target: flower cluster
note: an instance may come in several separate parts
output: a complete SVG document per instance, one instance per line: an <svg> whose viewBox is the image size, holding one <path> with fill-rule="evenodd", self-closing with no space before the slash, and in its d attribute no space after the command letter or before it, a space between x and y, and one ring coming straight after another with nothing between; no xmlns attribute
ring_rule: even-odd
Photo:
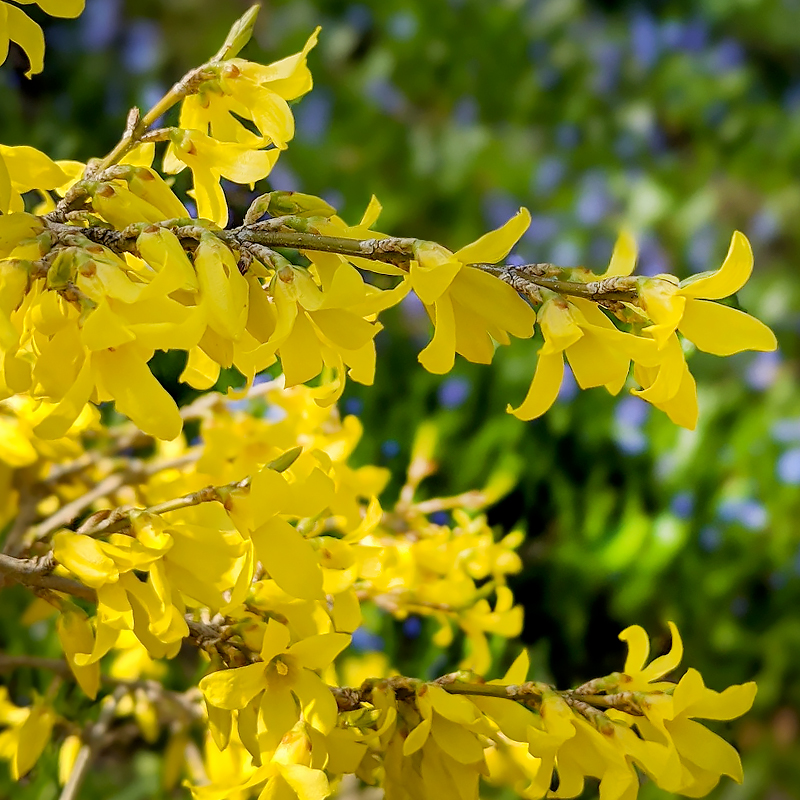
<svg viewBox="0 0 800 800"><path fill-rule="evenodd" d="M567 357L580 385L620 392L632 370L641 396L689 428L696 422L696 397L677 333L717 355L776 346L771 331L744 313L713 302L739 290L753 269L749 244L738 232L721 269L680 283L671 276L631 278L636 246L623 234L604 275L546 265L499 266L531 222L527 210L455 253L431 242L389 236L374 229L381 208L374 197L358 224L348 225L321 197L273 190L254 199L241 226L230 228L221 178L252 185L266 176L295 131L288 103L312 88L306 58L316 41L316 30L300 52L266 67L238 58L256 13L251 10L234 28L219 54L178 82L148 114L131 113L125 135L110 154L87 164L55 162L29 147L0 147L0 524L6 529L0 575L37 593L24 619L53 624L65 661L30 658L26 665L58 672L48 691L25 706L0 691L0 753L17 779L33 768L51 738L60 741L60 771L73 797L89 751L110 731L154 742L166 731L165 784L172 787L184 776L197 799L323 800L348 773L384 788L388 799L477 798L482 777L531 798L544 797L557 778L559 797L580 794L586 776L600 780L601 797L635 798L641 771L664 789L696 796L708 792L723 774L742 780L738 755L694 718L729 719L746 712L754 698L752 683L712 693L692 669L675 685L659 679L679 665L681 645L674 627L672 651L646 666L647 637L639 627L622 632L631 649L624 670L566 691L528 680L528 657L521 654L501 681L485 681L493 665L488 637L515 638L524 621L507 579L521 569L519 531L498 537L480 513L508 488L507 476L461 497L418 499L417 487L432 470L430 432L419 438L398 503L384 510L379 497L389 478L387 470L348 463L363 431L356 417L340 418L334 406L348 377L369 385L374 378L379 314L414 291L429 313L435 332L418 359L437 375L452 369L456 352L472 362L491 363L496 347L541 331L543 340L529 394L514 413L524 420L541 415L554 401ZM359 668L342 656L366 618L380 618L388 626L413 614L438 623L435 644L453 653L466 644L460 671L430 682L395 676L384 657L359 687L338 685ZM149 368L157 350L186 353L180 380L202 393L216 385L221 369L237 369L246 385L226 397L209 391L181 408ZM159 680L189 641L205 656L200 684L178 692ZM98 707L97 719L83 730L60 714L59 682L72 679ZM26 16L0 1L0 21L37 64L42 51ZM166 143L162 173L192 172L194 209L153 166L156 143ZM102 425L96 406L110 401L128 421ZM83 2L38 2L46 12L78 14ZM155 120L181 102L178 127L155 129ZM263 373L279 359L283 376L269 383Z"/></svg>

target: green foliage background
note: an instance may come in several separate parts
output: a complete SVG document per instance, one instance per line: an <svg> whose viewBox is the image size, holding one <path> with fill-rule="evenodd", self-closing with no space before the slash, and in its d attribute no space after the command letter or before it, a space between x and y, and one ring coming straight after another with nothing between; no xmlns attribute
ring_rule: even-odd
<svg viewBox="0 0 800 800"><path fill-rule="evenodd" d="M623 652L615 636L627 624L642 623L664 646L665 620L675 620L685 637L687 665L699 668L712 688L756 678L760 686L755 712L729 730L744 755L746 780L742 789L725 782L716 797L793 797L800 782L800 680L800 396L797 391L800 230L800 3L796 0L715 0L637 4L616 0L386 0L367 2L287 0L267 3L245 56L268 61L296 51L318 23L324 30L310 61L316 89L296 106L297 136L271 177L274 187L322 194L355 222L373 192L383 203L382 230L435 239L455 250L527 205L535 219L515 253L523 259L604 269L619 226L632 225L641 241L640 271L686 274L720 265L732 230L741 229L752 239L757 271L739 298L741 306L773 326L782 345L779 355L744 355L723 361L699 354L691 360L700 391L701 419L697 432L676 431L664 416L629 397L612 398L598 390L578 394L567 381L558 404L544 419L526 424L504 414L506 402L519 402L532 375L535 341L504 348L490 369L459 362L450 377L431 377L415 363L428 331L423 311L409 302L389 314L379 345L376 386L348 388L343 410L360 415L367 432L357 458L393 468L399 487L416 424L431 417L440 425L439 472L428 484L431 495L480 487L495 470L514 472L517 487L489 513L502 529L525 526L525 570L513 587L526 607L525 644L531 648L539 679L566 684L620 668ZM201 0L88 0L85 15L72 23L42 18L48 40L45 73L27 82L18 51L0 71L0 142L35 145L57 158L87 158L108 151L118 138L129 105L149 106L180 75L215 52L231 21L247 3ZM357 642L369 649L383 643L404 671L432 677L451 666L414 622L400 626L376 616ZM153 759L146 752L114 775L88 783L87 796L124 800L159 796ZM4 612L0 636L10 651L44 651L36 636ZM1 772L0 797L55 798L40 777L21 790ZM230 186L235 214L241 216L253 194ZM158 368L172 382L181 365L163 359ZM504 653L498 642L498 669L517 649ZM661 793L646 785L641 796L655 799ZM21 597L8 592L8 611Z"/></svg>

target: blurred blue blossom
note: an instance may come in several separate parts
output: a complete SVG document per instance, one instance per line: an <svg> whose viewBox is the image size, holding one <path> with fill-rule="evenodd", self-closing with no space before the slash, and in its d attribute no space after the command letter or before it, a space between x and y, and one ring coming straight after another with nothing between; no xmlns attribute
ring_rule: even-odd
<svg viewBox="0 0 800 800"><path fill-rule="evenodd" d="M439 510L441 511L436 511L430 514L430 520L436 525L444 526L449 524L450 520L450 516L448 512Z"/></svg>
<svg viewBox="0 0 800 800"><path fill-rule="evenodd" d="M517 199L508 193L495 191L487 193L482 200L482 205L483 215L488 226L492 228L496 228L501 226L517 213L521 205Z"/></svg>
<svg viewBox="0 0 800 800"><path fill-rule="evenodd" d="M476 124L478 117L479 108L476 99L472 96L467 95L460 98L455 104L453 108L452 115L454 122L461 126L470 126Z"/></svg>
<svg viewBox="0 0 800 800"><path fill-rule="evenodd" d="M606 216L610 208L611 198L607 188L607 179L601 171L592 170L583 176L576 206L576 216L580 223L587 226L596 225Z"/></svg>
<svg viewBox="0 0 800 800"><path fill-rule="evenodd" d="M614 411L613 430L612 434L615 442L622 452L631 455L636 455L645 451L648 446L648 440L642 428L650 413L650 407L646 402L635 396L626 396L616 404Z"/></svg>
<svg viewBox="0 0 800 800"><path fill-rule="evenodd" d="M361 398L351 397L344 400L344 409L346 414L355 415L359 415L363 409L363 402Z"/></svg>
<svg viewBox="0 0 800 800"><path fill-rule="evenodd" d="M711 59L711 67L714 72L726 72L738 68L743 64L744 58L744 50L741 44L733 38L727 38L720 43L712 50Z"/></svg>
<svg viewBox="0 0 800 800"><path fill-rule="evenodd" d="M702 225L692 235L689 241L686 257L693 272L699 272L717 268L720 265L711 263L715 251L716 241L716 231L711 225Z"/></svg>
<svg viewBox="0 0 800 800"><path fill-rule="evenodd" d="M778 375L780 365L782 360L779 351L756 353L746 368L744 375L745 381L750 388L759 391L763 391L772 386Z"/></svg>
<svg viewBox="0 0 800 800"><path fill-rule="evenodd" d="M399 442L393 439L387 439L381 445L381 452L383 456L389 459L394 458L400 453L401 448Z"/></svg>
<svg viewBox="0 0 800 800"><path fill-rule="evenodd" d="M363 627L358 627L352 634L352 647L357 651L363 652L372 651L381 651L385 649L385 643L383 638Z"/></svg>
<svg viewBox="0 0 800 800"><path fill-rule="evenodd" d="M524 238L534 244L539 244L551 240L558 234L560 227L558 220L555 217L546 215L534 215L531 220L531 224L524 235Z"/></svg>
<svg viewBox="0 0 800 800"><path fill-rule="evenodd" d="M559 149L571 149L579 144L581 136L580 130L576 125L569 123L560 123L555 130L555 142Z"/></svg>
<svg viewBox="0 0 800 800"><path fill-rule="evenodd" d="M787 443L800 442L800 417L786 418L777 420L772 426L770 432L773 440L782 443Z"/></svg>
<svg viewBox="0 0 800 800"><path fill-rule="evenodd" d="M575 398L579 391L578 385L572 370L567 362L565 362L563 379L557 397L557 402L569 402Z"/></svg>
<svg viewBox="0 0 800 800"><path fill-rule="evenodd" d="M730 498L722 501L718 508L717 514L720 520L730 523L738 523L749 530L756 531L762 530L766 527L769 518L766 508L756 500L751 498Z"/></svg>
<svg viewBox="0 0 800 800"><path fill-rule="evenodd" d="M406 107L406 98L402 93L395 85L385 78L381 77L377 77L369 81L365 87L365 94L383 112L389 114L398 114Z"/></svg>
<svg viewBox="0 0 800 800"><path fill-rule="evenodd" d="M800 447L795 447L783 453L779 458L776 465L776 470L778 478L782 483L790 485L800 485Z"/></svg>
<svg viewBox="0 0 800 800"><path fill-rule="evenodd" d="M420 635L422 628L422 622L418 616L410 616L403 622L403 632L406 637L412 639L416 638Z"/></svg>
<svg viewBox="0 0 800 800"><path fill-rule="evenodd" d="M352 4L347 6L344 12L344 19L347 24L360 33L363 33L372 27L372 13L369 7L364 4Z"/></svg>
<svg viewBox="0 0 800 800"><path fill-rule="evenodd" d="M640 9L635 13L631 21L630 40L634 58L643 68L648 69L654 65L660 56L660 39L658 23L652 15Z"/></svg>
<svg viewBox="0 0 800 800"><path fill-rule="evenodd" d="M296 119L297 140L311 144L316 144L323 140L328 130L331 116L332 102L330 95L323 87L309 94L303 101L295 107L294 112Z"/></svg>
<svg viewBox="0 0 800 800"><path fill-rule="evenodd" d="M418 28L418 19L411 11L400 11L391 15L387 22L387 29L391 37L399 41L407 41L411 39L416 35Z"/></svg>
<svg viewBox="0 0 800 800"><path fill-rule="evenodd" d="M674 516L680 519L688 519L692 516L694 509L694 495L689 491L683 491L676 494L672 499L670 505L670 509Z"/></svg>
<svg viewBox="0 0 800 800"><path fill-rule="evenodd" d="M101 2L89 2L86 6L84 12L80 18L80 37L82 45L89 51L94 51L108 48L119 32L121 5L121 0L105 0Z"/></svg>
<svg viewBox="0 0 800 800"><path fill-rule="evenodd" d="M287 165L284 160L279 158L271 170L269 177L269 181L271 188L283 191L300 191L301 187L300 179Z"/></svg>
<svg viewBox="0 0 800 800"><path fill-rule="evenodd" d="M780 233L781 225L778 217L772 210L765 208L761 208L751 219L748 232L749 236L752 240L763 242L768 242L772 240Z"/></svg>
<svg viewBox="0 0 800 800"><path fill-rule="evenodd" d="M639 242L639 258L636 269L637 274L649 276L665 273L670 271L670 263L666 253L657 240L651 236L644 235Z"/></svg>
<svg viewBox="0 0 800 800"><path fill-rule="evenodd" d="M574 241L570 239L558 239L550 249L549 259L550 263L560 266L567 267L577 266L581 261L581 251L579 245Z"/></svg>
<svg viewBox="0 0 800 800"><path fill-rule="evenodd" d="M718 527L710 525L705 525L700 530L698 538L698 542L701 548L707 552L711 552L717 549L720 545L722 541L722 533Z"/></svg>
<svg viewBox="0 0 800 800"><path fill-rule="evenodd" d="M163 52L162 43L162 32L160 26L152 20L140 19L134 19L127 24L122 54L123 62L128 72L135 74L141 74L155 69L159 64Z"/></svg>
<svg viewBox="0 0 800 800"><path fill-rule="evenodd" d="M534 174L531 187L532 192L544 195L548 195L560 185L566 173L566 167L563 161L559 158L555 156L548 156L540 162Z"/></svg>
<svg viewBox="0 0 800 800"><path fill-rule="evenodd" d="M444 380L440 385L437 393L439 402L445 409L454 409L460 407L467 399L471 391L471 382L466 378L462 376L454 376Z"/></svg>

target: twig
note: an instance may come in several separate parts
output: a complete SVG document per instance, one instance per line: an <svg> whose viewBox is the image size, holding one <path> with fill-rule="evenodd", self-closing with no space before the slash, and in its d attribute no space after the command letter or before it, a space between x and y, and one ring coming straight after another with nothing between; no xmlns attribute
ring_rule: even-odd
<svg viewBox="0 0 800 800"><path fill-rule="evenodd" d="M95 603L97 598L95 590L69 578L49 573L55 562L47 559L20 559L0 553L0 579L7 579L27 586L61 592Z"/></svg>

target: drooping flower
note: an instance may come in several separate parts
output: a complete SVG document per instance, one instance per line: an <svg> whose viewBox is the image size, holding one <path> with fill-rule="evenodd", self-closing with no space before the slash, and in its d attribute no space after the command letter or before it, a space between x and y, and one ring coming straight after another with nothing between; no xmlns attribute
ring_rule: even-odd
<svg viewBox="0 0 800 800"><path fill-rule="evenodd" d="M415 248L415 258L411 261L408 280L430 315L435 329L432 340L419 355L419 362L430 372L441 374L452 369L456 351L474 363L491 363L496 343L509 344L509 334L519 338L532 337L536 314L512 287L495 277L469 265L478 263L495 264L505 258L530 224L530 214L524 207L504 225L453 253L433 242L420 242Z"/></svg>
<svg viewBox="0 0 800 800"><path fill-rule="evenodd" d="M622 388L628 375L631 360L641 364L656 365L658 356L654 342L619 330L594 303L578 298L566 298L552 294L542 305L538 314L538 321L544 337L544 345L540 350L532 383L522 404L515 409L509 406L508 411L523 420L535 419L545 413L555 401L563 378L564 355L569 362L579 386L584 389L603 385L612 394L617 394Z"/></svg>

